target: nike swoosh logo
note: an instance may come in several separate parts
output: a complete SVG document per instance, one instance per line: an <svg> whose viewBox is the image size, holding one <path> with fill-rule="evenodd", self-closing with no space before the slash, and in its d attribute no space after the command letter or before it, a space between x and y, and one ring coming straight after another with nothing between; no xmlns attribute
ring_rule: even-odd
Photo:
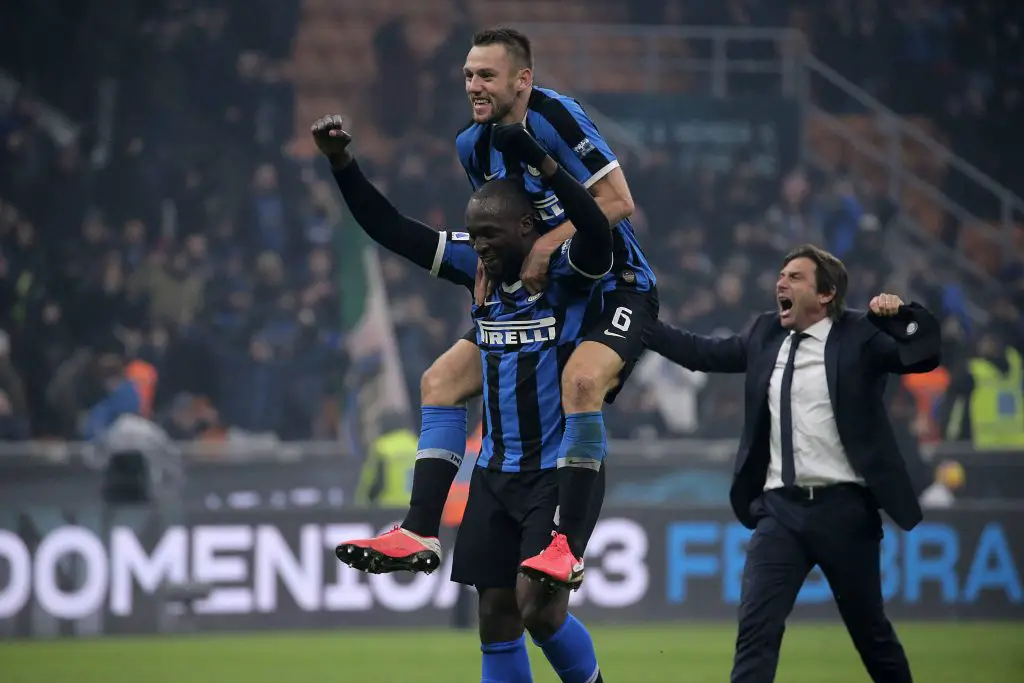
<svg viewBox="0 0 1024 683"><path fill-rule="evenodd" d="M485 172L484 177L485 181L490 181L497 177L500 173L500 171L492 174L486 174Z"/></svg>
<svg viewBox="0 0 1024 683"><path fill-rule="evenodd" d="M621 334L615 333L607 329L604 332L605 335L618 337L623 338L625 338L625 336Z"/></svg>

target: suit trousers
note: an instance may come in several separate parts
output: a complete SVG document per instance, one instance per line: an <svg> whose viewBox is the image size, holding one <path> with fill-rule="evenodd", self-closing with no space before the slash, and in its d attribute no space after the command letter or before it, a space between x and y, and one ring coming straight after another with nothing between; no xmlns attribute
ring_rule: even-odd
<svg viewBox="0 0 1024 683"><path fill-rule="evenodd" d="M831 588L842 619L872 680L878 683L911 683L912 678L904 650L884 610L880 573L881 517L872 497L865 488L851 483L813 489L813 498L803 489L782 489L766 491L750 507L758 523L748 545L742 583L737 642L731 683L771 683L775 678L786 620L792 610L799 590L815 565L820 566Z"/></svg>

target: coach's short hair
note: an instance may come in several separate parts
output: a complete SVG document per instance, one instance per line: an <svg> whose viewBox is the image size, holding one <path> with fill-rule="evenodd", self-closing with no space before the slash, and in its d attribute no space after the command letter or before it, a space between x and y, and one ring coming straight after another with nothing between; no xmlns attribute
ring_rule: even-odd
<svg viewBox="0 0 1024 683"><path fill-rule="evenodd" d="M533 215L534 211L530 198L525 189L521 177L505 177L487 182L473 193L470 200L485 201L493 201L498 202L499 210L510 213L517 217L528 215Z"/></svg>
<svg viewBox="0 0 1024 683"><path fill-rule="evenodd" d="M839 318L846 309L845 298L848 287L848 276L845 266L841 260L829 252L811 244L804 244L796 247L785 256L783 267L798 258L806 258L812 261L816 267L815 271L816 289L819 294L832 294L833 297L827 306L828 316L834 320Z"/></svg>
<svg viewBox="0 0 1024 683"><path fill-rule="evenodd" d="M505 27L498 27L481 30L474 34L472 42L473 47L498 44L503 45L515 62L519 64L521 68L533 68L532 46L529 38L522 33L514 29Z"/></svg>

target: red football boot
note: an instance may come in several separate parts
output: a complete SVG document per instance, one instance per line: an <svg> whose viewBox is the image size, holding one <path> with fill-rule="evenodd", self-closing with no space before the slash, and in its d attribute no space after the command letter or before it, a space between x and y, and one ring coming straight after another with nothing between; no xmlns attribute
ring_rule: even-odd
<svg viewBox="0 0 1024 683"><path fill-rule="evenodd" d="M550 584L575 590L579 588L582 583L584 575L584 560L573 555L565 535L552 531L553 541L539 554L522 562L520 566L520 571L531 578Z"/></svg>
<svg viewBox="0 0 1024 683"><path fill-rule="evenodd" d="M348 541L340 544L336 547L336 556L343 563L355 569L368 573L379 574L403 571L431 573L439 567L441 562L441 548L438 538L423 537L397 526L391 530L374 538Z"/></svg>

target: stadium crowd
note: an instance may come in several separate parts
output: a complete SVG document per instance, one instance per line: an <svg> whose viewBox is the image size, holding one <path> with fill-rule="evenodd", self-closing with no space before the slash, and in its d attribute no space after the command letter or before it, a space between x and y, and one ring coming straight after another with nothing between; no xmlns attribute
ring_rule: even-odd
<svg viewBox="0 0 1024 683"><path fill-rule="evenodd" d="M349 376L341 320L344 296L335 273L341 209L327 175L291 158L287 150L294 128L289 53L298 13L292 3L207 2L123 3L126 11L114 20L94 3L67 3L68 14L31 13L24 2L4 7L34 18L35 34L53 39L4 47L1 64L31 85L0 113L0 439L92 437L125 409L154 417L176 438L199 438L236 430L298 440L334 436L339 426L333 404ZM703 334L739 331L754 312L773 306L775 276L782 254L799 242L820 243L844 259L851 273L850 306L862 306L888 283L910 281L911 292L945 317L945 372L955 377L983 337L1024 350L1024 286L993 293L992 320L983 331L969 315L954 283L921 262L893 265L885 253L885 233L897 208L842 171L826 176L795 167L776 178L760 176L742 153L726 172L677 170L669 148L640 159L619 150L638 207L633 222L660 278L662 317ZM647 2L638 21L659 22L670 16L695 24L701 7L722 7L699 23L777 24L803 20L824 60L850 65L851 75L883 98L899 96L901 80L925 71L934 76L912 101L893 102L904 111L937 111L957 147L1009 181L1022 178L991 140L1021 108L1020 18L1004 17L987 2L809 3L793 15L768 16L766 1L703 2ZM453 135L465 114L459 107L438 107L431 118L379 96L375 114L402 143L401 163L367 168L404 211L438 227L459 225L469 187L454 155ZM649 354L606 418L612 437L642 437L655 433L731 438L741 416L740 380L661 369ZM415 401L420 373L468 326L462 297L386 256L382 263L406 386ZM939 436L935 405L915 403L910 387L898 386L896 417L908 439ZM58 146L44 127L43 101L86 126L78 140ZM466 40L457 30L421 68L445 77L447 61L461 60ZM118 75L113 118L103 125L104 98L81 84L101 82L104 74ZM902 57L898 71L876 61L883 50L858 48L883 33ZM381 52L401 55L402 30L386 25L377 36ZM977 14L1006 28L995 46L984 44ZM90 54L98 37L110 46L100 55ZM1006 277L1024 281L1019 263ZM952 96L938 84L956 82Z"/></svg>

